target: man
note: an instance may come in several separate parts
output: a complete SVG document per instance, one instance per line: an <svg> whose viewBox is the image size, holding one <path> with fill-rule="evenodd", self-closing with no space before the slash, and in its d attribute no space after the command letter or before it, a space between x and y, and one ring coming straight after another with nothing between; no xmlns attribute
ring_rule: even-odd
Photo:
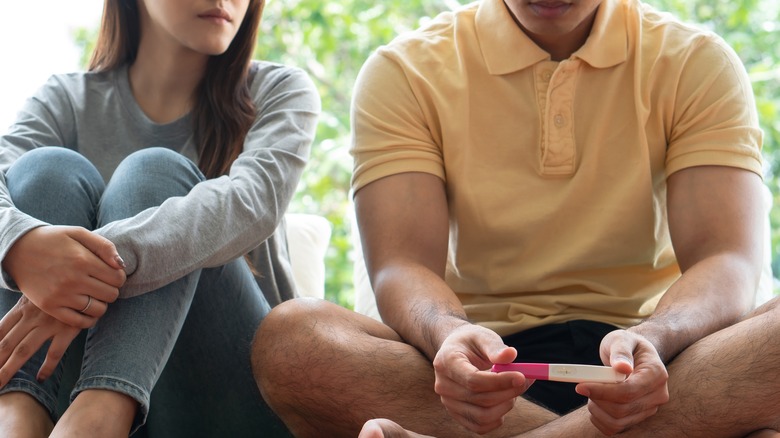
<svg viewBox="0 0 780 438"><path fill-rule="evenodd" d="M353 107L354 196L366 261L384 325L325 302L291 301L275 309L260 328L255 345L259 387L275 410L297 436L355 436L368 418L393 419L366 424L365 435L405 433L400 427L435 436L596 436L620 433L648 436L740 436L780 428L780 408L777 403L780 317L775 301L750 314L762 262L761 141L750 83L736 55L717 36L688 27L633 0L483 0L434 21L378 50L366 63L357 82ZM532 382L518 372L490 373L490 366L514 361L605 364L629 376L621 384Z"/></svg>

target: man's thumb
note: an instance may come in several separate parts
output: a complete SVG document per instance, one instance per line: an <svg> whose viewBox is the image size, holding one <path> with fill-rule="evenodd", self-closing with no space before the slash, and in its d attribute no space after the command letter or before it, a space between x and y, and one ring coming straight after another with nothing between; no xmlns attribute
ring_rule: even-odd
<svg viewBox="0 0 780 438"><path fill-rule="evenodd" d="M517 356L517 352L515 348L511 347L501 344L501 345L491 348L488 357L491 363L496 364L504 364L513 362Z"/></svg>

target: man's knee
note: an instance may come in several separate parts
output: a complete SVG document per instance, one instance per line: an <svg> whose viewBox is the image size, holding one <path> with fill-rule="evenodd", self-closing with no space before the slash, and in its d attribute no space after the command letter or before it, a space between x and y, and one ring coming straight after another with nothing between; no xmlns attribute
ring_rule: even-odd
<svg viewBox="0 0 780 438"><path fill-rule="evenodd" d="M312 298L296 298L282 303L274 307L269 314L265 316L256 334L254 344L261 347L267 344L283 343L291 338L306 337L301 335L301 330L310 330L312 325L316 325L318 321L329 317L328 309L335 305L323 300Z"/></svg>
<svg viewBox="0 0 780 438"><path fill-rule="evenodd" d="M323 372L318 366L324 363L317 345L321 346L330 343L322 338L324 332L331 332L335 329L328 320L330 314L337 310L335 305L322 300L307 298L298 298L279 304L265 317L257 330L252 344L251 359L252 372L263 397L278 414L286 412L286 406L294 401L300 392L310 386L311 373Z"/></svg>
<svg viewBox="0 0 780 438"><path fill-rule="evenodd" d="M299 298L284 302L273 308L269 314L265 316L256 333L252 345L252 366L256 376L263 375L266 371L271 372L283 366L280 362L284 360L291 360L308 351L307 343L314 341L314 337L318 334L317 326L324 322L329 316L328 308L336 305L324 301L311 298Z"/></svg>

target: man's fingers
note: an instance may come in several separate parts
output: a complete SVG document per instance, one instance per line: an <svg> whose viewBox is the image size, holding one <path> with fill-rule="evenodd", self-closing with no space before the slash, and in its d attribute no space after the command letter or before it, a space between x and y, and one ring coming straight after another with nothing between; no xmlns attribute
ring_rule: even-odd
<svg viewBox="0 0 780 438"><path fill-rule="evenodd" d="M636 413L620 417L614 417L607 412L600 406L590 400L587 406L591 416L591 423L606 435L610 436L620 432L639 423L645 419L655 414L658 410L657 406L644 409L638 409Z"/></svg>
<svg viewBox="0 0 780 438"><path fill-rule="evenodd" d="M469 403L453 400L442 400L449 414L460 424L470 430L477 433L482 434L489 432L499 427L503 424L503 418L514 406L515 399L512 398L500 404L486 408L482 408Z"/></svg>
<svg viewBox="0 0 780 438"><path fill-rule="evenodd" d="M454 382L472 393L493 392L512 389L525 388L525 380L521 373L494 373L490 371L477 371L472 365L453 367L452 372L444 374Z"/></svg>
<svg viewBox="0 0 780 438"><path fill-rule="evenodd" d="M526 388L525 386L504 388L493 391L478 392L474 392L452 381L448 381L444 379L437 379L437 383L434 388L436 393L443 397L450 399L461 400L480 407L490 407L507 401L512 400L522 394Z"/></svg>
<svg viewBox="0 0 780 438"><path fill-rule="evenodd" d="M490 353L488 353L488 358L493 365L497 363L501 364L510 363L514 361L517 356L517 349L501 344L496 346L496 348Z"/></svg>
<svg viewBox="0 0 780 438"><path fill-rule="evenodd" d="M651 410L665 403L668 399L668 395L666 391L661 388L659 390L651 392L630 401L618 402L611 400L589 399L589 405L597 406L599 410L604 412L612 418L619 418L631 416L647 410Z"/></svg>
<svg viewBox="0 0 780 438"><path fill-rule="evenodd" d="M611 366L617 371L626 375L630 375L633 370L634 364L634 353L637 346L637 342L635 337L622 330L616 330L606 335L602 342L601 351L601 358L604 363Z"/></svg>

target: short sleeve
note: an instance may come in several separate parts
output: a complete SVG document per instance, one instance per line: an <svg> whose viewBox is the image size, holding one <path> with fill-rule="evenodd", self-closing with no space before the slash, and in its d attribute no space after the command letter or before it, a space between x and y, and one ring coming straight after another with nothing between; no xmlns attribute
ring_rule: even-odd
<svg viewBox="0 0 780 438"><path fill-rule="evenodd" d="M682 72L674 112L674 122L669 141L666 163L667 175L689 167L708 165L719 165L742 168L762 176L761 144L762 140L751 83L741 62L732 49L714 35L709 35L692 49Z"/></svg>
<svg viewBox="0 0 780 438"><path fill-rule="evenodd" d="M433 138L431 125L433 117L422 110L424 102L428 100L425 94L426 88L422 80L417 79L412 68L401 64L381 50L371 56L361 70L356 82L351 113L352 123L352 138L351 153L354 159L354 171L352 181L353 192L378 179L395 174L407 172L422 172L445 178L441 147Z"/></svg>

